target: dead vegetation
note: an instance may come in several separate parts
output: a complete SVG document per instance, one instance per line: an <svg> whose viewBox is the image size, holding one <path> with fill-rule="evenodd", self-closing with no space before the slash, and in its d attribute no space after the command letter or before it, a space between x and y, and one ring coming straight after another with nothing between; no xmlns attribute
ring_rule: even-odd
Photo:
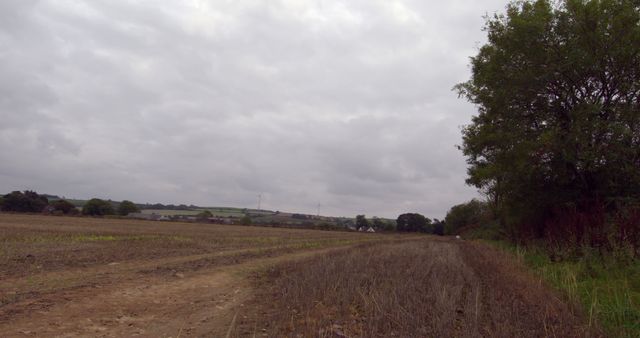
<svg viewBox="0 0 640 338"><path fill-rule="evenodd" d="M287 263L272 268L255 279L255 289L260 290L254 299L253 313L246 314L233 333L237 336L252 336L257 333L274 337L444 337L452 336L465 337L576 337L597 336L596 330L586 326L580 316L524 270L496 251L476 244L432 239L365 246L351 249L347 252L314 257L304 261Z"/></svg>

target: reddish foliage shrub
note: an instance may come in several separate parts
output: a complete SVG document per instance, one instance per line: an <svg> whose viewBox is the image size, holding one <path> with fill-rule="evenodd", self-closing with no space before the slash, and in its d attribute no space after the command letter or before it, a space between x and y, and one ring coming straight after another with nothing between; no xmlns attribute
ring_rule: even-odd
<svg viewBox="0 0 640 338"><path fill-rule="evenodd" d="M617 226L617 233L615 238L616 244L619 247L630 246L633 251L634 257L640 257L640 207L635 206L617 213L615 217L615 223Z"/></svg>
<svg viewBox="0 0 640 338"><path fill-rule="evenodd" d="M578 207L574 206L556 209L551 217L545 223L545 237L552 254L556 254L560 252L573 251L577 254L582 254L584 249L588 248L597 250L600 255L619 249L629 248L633 251L633 255L637 257L640 252L640 207L633 207L619 208L616 212L608 213L605 203L598 201L591 201Z"/></svg>

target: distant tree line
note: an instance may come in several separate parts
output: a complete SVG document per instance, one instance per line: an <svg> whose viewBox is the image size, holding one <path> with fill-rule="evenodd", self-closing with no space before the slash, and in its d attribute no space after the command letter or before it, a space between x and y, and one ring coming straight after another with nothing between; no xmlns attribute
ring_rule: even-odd
<svg viewBox="0 0 640 338"><path fill-rule="evenodd" d="M139 212L140 210L137 205L130 201L126 200L119 202L110 201L94 198L86 202L83 206L80 212L74 204L66 200L53 195L40 195L34 191L26 190L24 191L14 191L1 197L0 200L0 210L7 212L34 213L44 213L58 215L75 215L80 214L92 216L120 215L125 216L133 212ZM50 197L54 199L50 201Z"/></svg>
<svg viewBox="0 0 640 338"><path fill-rule="evenodd" d="M418 232L442 235L444 234L444 222L437 219L432 220L420 214L416 213L406 213L398 216L396 223L397 231L402 232Z"/></svg>
<svg viewBox="0 0 640 338"><path fill-rule="evenodd" d="M417 232L441 235L444 235L444 222L437 219L432 220L418 213L406 213L398 216L396 221L374 217L371 220L367 219L365 215L357 215L355 221L354 227L359 230L372 228L377 231L384 231L388 232L392 231L403 232Z"/></svg>
<svg viewBox="0 0 640 338"><path fill-rule="evenodd" d="M2 203L2 211L18 212L37 213L42 212L44 208L48 205L48 200L46 197L39 195L33 191L25 190L24 192L14 191L3 196Z"/></svg>
<svg viewBox="0 0 640 338"><path fill-rule="evenodd" d="M168 204L154 203L156 204L145 203L141 204L140 203L136 204L139 209L145 209L168 210L178 210L187 211L192 210L199 209L199 207L194 205L190 205L180 204L181 205Z"/></svg>

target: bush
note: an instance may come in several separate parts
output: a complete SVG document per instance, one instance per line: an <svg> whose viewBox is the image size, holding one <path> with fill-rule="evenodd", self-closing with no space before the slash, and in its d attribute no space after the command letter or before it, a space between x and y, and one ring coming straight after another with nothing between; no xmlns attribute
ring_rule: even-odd
<svg viewBox="0 0 640 338"><path fill-rule="evenodd" d="M101 199L93 198L85 203L82 209L82 214L86 215L97 216L114 215L115 213L114 209L110 202Z"/></svg>
<svg viewBox="0 0 640 338"><path fill-rule="evenodd" d="M592 202L587 205L558 208L554 213L553 217L548 220L545 225L545 235L550 255L566 255L571 251L570 255L581 256L585 250L596 250L600 255L615 252L619 255L626 251L628 256L635 257L640 257L640 207L636 206L624 207L619 207L615 213L608 214L606 205L602 202Z"/></svg>

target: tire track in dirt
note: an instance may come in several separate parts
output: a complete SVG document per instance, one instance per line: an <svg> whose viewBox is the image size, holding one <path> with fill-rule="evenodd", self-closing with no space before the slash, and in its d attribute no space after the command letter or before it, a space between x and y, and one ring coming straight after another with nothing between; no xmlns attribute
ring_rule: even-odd
<svg viewBox="0 0 640 338"><path fill-rule="evenodd" d="M138 274L138 280L127 279L107 285L98 285L56 292L22 302L3 307L0 322L0 331L3 337L118 337L130 336L151 337L173 337L224 336L233 317L242 307L244 301L252 294L245 275L265 266L345 249L341 247L290 253L268 258L257 258L238 264L171 276L164 274ZM125 269L138 269L150 266L148 262L139 266L129 264ZM188 260L170 259L172 264ZM203 259L199 254L196 259ZM156 261L152 264L162 264Z"/></svg>
<svg viewBox="0 0 640 338"><path fill-rule="evenodd" d="M473 336L494 337L599 337L603 334L595 327L589 327L580 309L564 302L558 293L549 288L524 267L514 262L513 258L487 245L474 242L458 241L462 259L471 267L477 279L473 282L478 284L477 295L479 302L476 306L480 320Z"/></svg>

